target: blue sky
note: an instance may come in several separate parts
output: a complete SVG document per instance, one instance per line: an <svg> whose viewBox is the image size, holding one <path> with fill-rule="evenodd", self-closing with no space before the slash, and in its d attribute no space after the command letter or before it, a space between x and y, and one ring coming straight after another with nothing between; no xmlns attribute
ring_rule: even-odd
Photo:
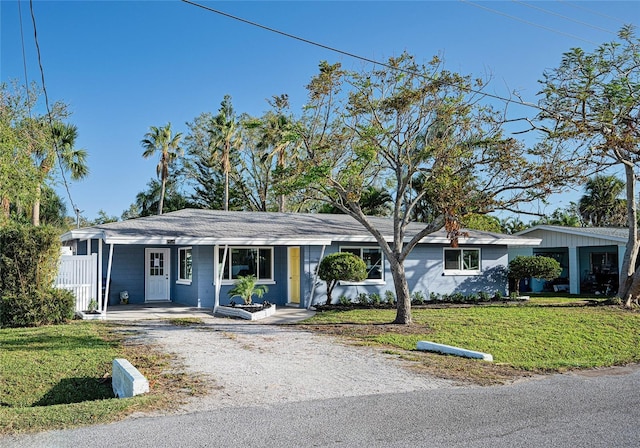
<svg viewBox="0 0 640 448"><path fill-rule="evenodd" d="M177 1L35 1L33 5L49 100L65 101L73 113L69 120L80 128L77 146L88 150L90 174L85 180L70 183L70 196L86 218L94 219L101 208L109 215L121 216L155 174L156 159L143 159L140 141L151 125L161 126L170 121L175 131L187 132L186 123L203 112L216 112L225 93L231 95L236 112L259 115L268 109L267 98L287 92L296 113L306 100L305 86L317 70L319 61L340 62L348 69L362 68L364 62L292 39ZM443 57L449 70L476 76L492 75L489 92L504 96L517 89L525 99L534 102L543 70L557 66L563 52L577 46L589 50L611 39L624 23L640 24L640 2L626 1L449 1L200 1L205 5L293 35L381 62L406 50L422 62L437 54ZM0 80L25 80L24 63L29 81L41 81L28 0L20 2L26 59L23 60L18 1L0 0ZM549 213L580 196L578 192L553 198ZM513 109L514 115L534 115L534 111ZM65 188L58 188L73 214Z"/></svg>

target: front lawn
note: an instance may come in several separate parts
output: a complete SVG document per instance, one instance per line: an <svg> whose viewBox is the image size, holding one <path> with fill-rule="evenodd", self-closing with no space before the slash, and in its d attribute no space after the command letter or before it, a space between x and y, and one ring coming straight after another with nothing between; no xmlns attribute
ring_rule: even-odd
<svg viewBox="0 0 640 448"><path fill-rule="evenodd" d="M601 367L640 362L640 313L610 306L594 306L584 301L543 299L533 299L525 304L500 304L465 307L453 306L434 308L413 308L413 325L407 326L389 324L395 317L395 310L361 309L341 312L337 311L319 313L304 324L315 331L343 335L361 343L381 345L403 356L421 360L423 365L431 366L434 373L444 376L451 376L447 369L459 372L453 376L464 380L464 371L469 369L470 379L485 384L482 375L499 380L503 377L525 375L531 372L563 371L568 369ZM416 352L416 345L421 339L493 354L494 363Z"/></svg>
<svg viewBox="0 0 640 448"><path fill-rule="evenodd" d="M180 401L180 388L185 388L192 393L199 393L199 384L172 370L172 358L148 346L125 342L125 333L118 327L104 323L75 321L67 325L49 326L36 328L0 329L0 434L61 428L114 421L134 412L169 406L173 400ZM110 379L113 358L126 358L150 380L151 393L127 399L114 399Z"/></svg>

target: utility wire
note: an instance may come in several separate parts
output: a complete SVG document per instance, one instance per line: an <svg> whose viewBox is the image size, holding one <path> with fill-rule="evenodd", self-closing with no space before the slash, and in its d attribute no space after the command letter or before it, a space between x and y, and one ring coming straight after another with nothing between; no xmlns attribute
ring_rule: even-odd
<svg viewBox="0 0 640 448"><path fill-rule="evenodd" d="M24 38L23 29L23 25L21 7L21 0L18 0L18 7L19 17L20 31L22 52L23 62L23 67L25 79L25 83L27 98L27 106L28 110L29 118L32 118L31 109L30 95L29 88L29 83L27 71L26 56Z"/></svg>
<svg viewBox="0 0 640 448"><path fill-rule="evenodd" d="M42 86L45 99L45 103L47 111L47 116L52 138L53 145L63 181L69 200L73 209L76 214L78 209L73 201L68 183L66 179L64 167L62 161L62 157L58 148L54 130L54 125L47 92L46 88L44 71L41 59L41 54L38 40L36 22L33 4L33 0L30 0L30 9L34 32L34 37L37 54L38 63L41 75Z"/></svg>
<svg viewBox="0 0 640 448"><path fill-rule="evenodd" d="M563 0L556 0L574 8L589 12L589 13L600 16L605 18L614 20L622 24L626 24L627 22L618 18L595 11L577 4L574 3L576 2L571 2Z"/></svg>
<svg viewBox="0 0 640 448"><path fill-rule="evenodd" d="M590 41L586 39L548 27L531 22L502 12L467 0L459 0L459 1L484 10L527 24L536 27L549 31L562 35L583 41L597 46L597 43Z"/></svg>
<svg viewBox="0 0 640 448"><path fill-rule="evenodd" d="M523 1L517 0L510 0L514 3L543 12L547 14L555 16L575 23L589 27L593 29L612 34L616 35L618 33L584 22L580 21L564 15L527 3Z"/></svg>
<svg viewBox="0 0 640 448"><path fill-rule="evenodd" d="M310 40L288 33L227 13L189 0L180 0L183 2L226 17L238 21L290 38L331 51L353 58L377 65L396 71L419 76L423 76L423 74L399 67L389 65L389 64L368 58L352 53L348 52ZM506 103L512 103L526 106L541 110L541 108L533 103L529 103L481 91L468 88L467 90L472 93L483 95L487 97L499 100Z"/></svg>

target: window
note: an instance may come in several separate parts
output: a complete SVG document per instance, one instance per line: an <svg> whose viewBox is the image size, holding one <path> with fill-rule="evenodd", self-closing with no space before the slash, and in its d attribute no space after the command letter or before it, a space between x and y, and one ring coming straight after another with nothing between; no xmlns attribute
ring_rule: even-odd
<svg viewBox="0 0 640 448"><path fill-rule="evenodd" d="M192 251L191 247L187 247L183 248L178 248L178 283L190 284L192 280Z"/></svg>
<svg viewBox="0 0 640 448"><path fill-rule="evenodd" d="M258 280L267 281L273 281L273 248L261 248L251 247L247 248L239 247L229 247L223 270L222 280L232 280L236 279L240 276L245 276L254 275ZM222 262L224 254L224 248L219 248L218 257L218 266L222 269Z"/></svg>
<svg viewBox="0 0 640 448"><path fill-rule="evenodd" d="M444 267L445 273L463 273L465 274L480 273L480 249L444 249Z"/></svg>
<svg viewBox="0 0 640 448"><path fill-rule="evenodd" d="M363 259L367 268L367 280L383 280L383 256L380 248L376 247L344 247L340 248L340 252L349 252Z"/></svg>

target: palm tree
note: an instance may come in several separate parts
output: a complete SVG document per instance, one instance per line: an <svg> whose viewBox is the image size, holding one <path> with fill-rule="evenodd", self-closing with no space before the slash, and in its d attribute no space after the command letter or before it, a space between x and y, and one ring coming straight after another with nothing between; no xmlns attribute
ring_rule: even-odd
<svg viewBox="0 0 640 448"><path fill-rule="evenodd" d="M268 103L275 109L265 114L261 122L261 134L257 149L264 151L263 158L266 161L276 157L276 173L285 168L288 149L294 141L295 137L292 128L292 120L285 115L285 111L289 106L288 95L273 96L273 99ZM278 196L278 212L284 212L286 207L286 197L283 193Z"/></svg>
<svg viewBox="0 0 640 448"><path fill-rule="evenodd" d="M179 156L181 152L181 148L179 146L182 134L178 133L172 136L171 123L167 123L164 127L160 127L151 126L149 132L145 134L145 138L141 142L144 149L143 157L148 158L155 154L156 150L160 152L160 160L156 169L157 175L161 180L161 185L160 200L158 204L158 215L162 215L167 178L169 177L169 168Z"/></svg>
<svg viewBox="0 0 640 448"><path fill-rule="evenodd" d="M239 145L241 140L238 129L235 113L229 95L225 95L217 115L213 118L209 131L212 138L211 144L212 146L212 162L217 163L220 167L224 176L224 184L223 207L226 212L229 208L229 178L231 170L231 159L232 153Z"/></svg>
<svg viewBox="0 0 640 448"><path fill-rule="evenodd" d="M55 165L56 157L61 168L69 172L72 180L78 180L87 176L89 172L86 162L87 154L86 150L73 148L78 135L77 126L60 122L54 122L51 129L52 139L52 145L47 144L40 146L33 151L32 155L39 171L39 177L40 181L36 188L36 195L32 210L32 224L36 226L40 224L40 210L43 184L44 182Z"/></svg>
<svg viewBox="0 0 640 448"><path fill-rule="evenodd" d="M585 187L586 193L579 201L578 208L580 214L585 224L589 226L599 227L608 226L624 226L627 224L626 213L626 200L621 198L626 183L615 176L607 175L601 175L588 180Z"/></svg>

